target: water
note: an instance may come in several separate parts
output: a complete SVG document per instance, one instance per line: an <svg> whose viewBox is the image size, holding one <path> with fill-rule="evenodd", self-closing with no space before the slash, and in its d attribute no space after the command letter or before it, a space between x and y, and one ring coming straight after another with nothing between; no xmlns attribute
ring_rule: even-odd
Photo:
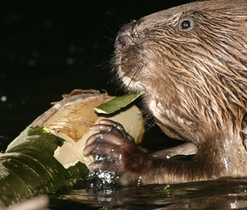
<svg viewBox="0 0 247 210"><path fill-rule="evenodd" d="M141 209L145 210L149 209L164 210L184 209L188 210L197 209L212 209L216 210L218 209L222 210L231 209L243 209L247 208L247 182L243 180L230 180L213 181L179 184L167 186L168 185L153 185L137 187L119 187L97 190L84 188L85 183L79 180L73 189L66 192L62 193L55 198L51 198L51 204L52 209L99 209L103 210L108 209L124 210Z"/></svg>

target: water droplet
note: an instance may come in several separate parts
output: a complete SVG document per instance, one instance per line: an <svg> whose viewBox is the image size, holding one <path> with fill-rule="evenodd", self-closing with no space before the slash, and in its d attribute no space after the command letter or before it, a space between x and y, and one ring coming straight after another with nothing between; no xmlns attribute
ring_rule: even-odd
<svg viewBox="0 0 247 210"><path fill-rule="evenodd" d="M76 59L70 57L66 59L66 63L70 65L74 65L76 61L74 60Z"/></svg>
<svg viewBox="0 0 247 210"><path fill-rule="evenodd" d="M70 45L69 48L69 52L74 53L76 50L76 46L74 45Z"/></svg>
<svg viewBox="0 0 247 210"><path fill-rule="evenodd" d="M120 153L118 158L120 162L122 159L122 154L121 155Z"/></svg>
<svg viewBox="0 0 247 210"><path fill-rule="evenodd" d="M34 59L30 59L27 64L30 66L35 66L36 65L36 61Z"/></svg>
<svg viewBox="0 0 247 210"><path fill-rule="evenodd" d="M139 187L141 184L141 182L142 176L140 176L137 181L137 185L135 185Z"/></svg>
<svg viewBox="0 0 247 210"><path fill-rule="evenodd" d="M6 96L2 96L1 99L2 102L6 102L7 101L7 97Z"/></svg>
<svg viewBox="0 0 247 210"><path fill-rule="evenodd" d="M104 189L111 186L116 184L117 177L109 171L104 171L100 170L98 171L90 171L87 178L90 183L90 187L93 188L97 188L99 189L104 188Z"/></svg>
<svg viewBox="0 0 247 210"><path fill-rule="evenodd" d="M97 162L98 161L106 160L106 157L101 155L96 154L95 156L94 154L94 158Z"/></svg>
<svg viewBox="0 0 247 210"><path fill-rule="evenodd" d="M104 138L102 133L100 133L97 135L99 139L103 139Z"/></svg>

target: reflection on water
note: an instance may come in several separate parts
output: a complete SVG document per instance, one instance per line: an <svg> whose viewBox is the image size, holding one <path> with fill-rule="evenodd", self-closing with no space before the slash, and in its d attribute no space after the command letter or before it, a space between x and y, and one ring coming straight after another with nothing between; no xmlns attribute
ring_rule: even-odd
<svg viewBox="0 0 247 210"><path fill-rule="evenodd" d="M69 209L70 206L73 209L116 209L120 210L129 209L162 209L169 210L178 209L182 210L184 209L188 210L197 209L218 209L222 210L231 209L240 209L247 208L247 182L243 180L223 180L219 181L200 182L171 185L168 187L164 185L153 185L138 187L126 187L110 188L103 190L86 189L82 181L78 181L77 185L70 191L66 193L61 193L58 197L51 200L52 209Z"/></svg>

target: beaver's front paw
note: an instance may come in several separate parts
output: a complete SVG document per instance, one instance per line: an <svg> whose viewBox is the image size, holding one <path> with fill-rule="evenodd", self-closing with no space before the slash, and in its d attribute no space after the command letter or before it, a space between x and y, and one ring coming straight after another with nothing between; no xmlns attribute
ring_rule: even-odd
<svg viewBox="0 0 247 210"><path fill-rule="evenodd" d="M143 166L145 166L147 156L137 148L133 139L128 133L126 133L122 125L113 121L109 120L101 120L100 123L91 127L91 130L100 131L88 138L84 152L83 150L84 155L88 155L92 154L99 157L90 165L90 169L94 170L109 171L113 174L119 177L120 184L134 184L138 181L139 177L139 172L143 170Z"/></svg>

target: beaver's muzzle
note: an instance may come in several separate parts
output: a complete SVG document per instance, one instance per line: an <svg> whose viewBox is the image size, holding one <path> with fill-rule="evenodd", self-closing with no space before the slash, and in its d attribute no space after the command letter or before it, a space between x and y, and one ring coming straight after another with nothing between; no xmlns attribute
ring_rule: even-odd
<svg viewBox="0 0 247 210"><path fill-rule="evenodd" d="M115 42L115 45L114 45L116 49L120 49L120 50L126 47L134 44L134 34L133 29L136 23L136 21L133 21L133 22L126 24L122 27L118 33L118 35Z"/></svg>
<svg viewBox="0 0 247 210"><path fill-rule="evenodd" d="M120 49L124 48L130 44L131 40L131 39L128 34L124 33L123 33L119 35L118 35L116 39L115 46L115 48Z"/></svg>

